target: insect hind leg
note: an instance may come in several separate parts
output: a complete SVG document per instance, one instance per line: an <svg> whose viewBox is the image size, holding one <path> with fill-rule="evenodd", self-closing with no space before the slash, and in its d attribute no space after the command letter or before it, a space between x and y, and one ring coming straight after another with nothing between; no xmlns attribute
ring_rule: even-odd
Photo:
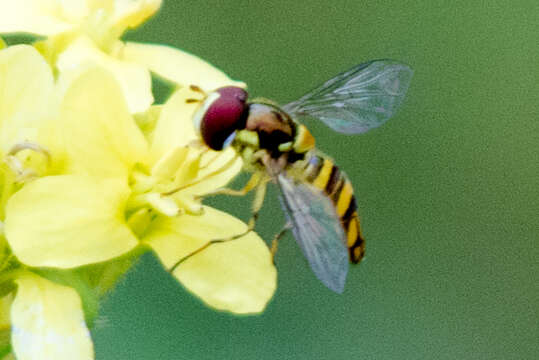
<svg viewBox="0 0 539 360"><path fill-rule="evenodd" d="M276 234L272 240L271 245L271 251L272 261L275 265L275 258L278 248L278 243L281 238L292 228L292 224L289 222L287 222L280 231Z"/></svg>
<svg viewBox="0 0 539 360"><path fill-rule="evenodd" d="M173 273L178 267L180 265L191 257L196 255L203 251L212 245L231 241L239 239L245 236L249 233L254 230L256 223L258 219L259 213L262 207L266 191L267 186L267 182L263 181L258 183L252 205L252 214L247 224L247 228L244 232L232 236L227 238L209 240L209 241L197 249L193 251L176 262L169 270L170 273Z"/></svg>
<svg viewBox="0 0 539 360"><path fill-rule="evenodd" d="M209 241L197 249L193 251L176 262L169 270L170 273L173 273L178 267L180 265L187 260L192 257L200 253L212 245L222 243L239 239L243 237L253 230L247 230L247 231L233 236L228 238L218 239L214 239Z"/></svg>

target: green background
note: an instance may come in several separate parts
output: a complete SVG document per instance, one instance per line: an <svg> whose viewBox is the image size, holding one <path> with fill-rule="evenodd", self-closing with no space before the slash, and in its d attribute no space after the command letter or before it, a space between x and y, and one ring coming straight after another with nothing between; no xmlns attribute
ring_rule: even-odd
<svg viewBox="0 0 539 360"><path fill-rule="evenodd" d="M539 216L539 2L531 1L166 1L159 14L142 27L125 35L129 40L170 44L193 53L220 67L232 77L246 82L253 96L264 96L283 103L294 100L308 90L354 64L377 58L392 58L411 64L415 73L408 95L399 113L385 125L362 136L341 136L314 122L307 124L316 136L318 147L333 157L355 184L367 246L366 261L350 270L344 295L333 294L315 279L291 236L283 239L277 259L279 286L266 311L259 316L239 317L207 308L166 274L151 256L146 256L103 305L98 326L93 332L98 359L536 359L539 355L539 253L537 243ZM263 238L270 239L283 222L274 190L267 199L258 229ZM218 198L211 203L246 219L249 215L249 199Z"/></svg>

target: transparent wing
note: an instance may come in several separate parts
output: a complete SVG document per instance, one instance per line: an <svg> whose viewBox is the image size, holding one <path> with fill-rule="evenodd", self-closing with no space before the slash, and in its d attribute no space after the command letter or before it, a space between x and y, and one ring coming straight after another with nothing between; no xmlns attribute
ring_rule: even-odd
<svg viewBox="0 0 539 360"><path fill-rule="evenodd" d="M343 293L348 268L348 251L345 245L346 239L337 214L331 200L316 188L310 185L295 182L281 173L277 178L281 194L281 205L289 221L292 225L292 232L316 276L330 289L338 293Z"/></svg>
<svg viewBox="0 0 539 360"><path fill-rule="evenodd" d="M374 60L354 67L349 70L338 75L299 99L282 107L287 112L294 117L310 116L319 119L335 131L352 134L363 133L386 122L396 111L403 100L410 83L413 72L407 65L391 60Z"/></svg>

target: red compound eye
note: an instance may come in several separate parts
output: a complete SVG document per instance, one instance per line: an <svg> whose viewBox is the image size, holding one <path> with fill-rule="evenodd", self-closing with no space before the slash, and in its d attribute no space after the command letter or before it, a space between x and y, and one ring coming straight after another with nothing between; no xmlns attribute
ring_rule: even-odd
<svg viewBox="0 0 539 360"><path fill-rule="evenodd" d="M219 88L209 95L199 112L194 116L195 127L197 127L205 143L211 148L215 150L220 150L224 147L225 142L236 130L245 128L247 113L247 107L246 102L248 95L246 91L238 87L229 86L227 87Z"/></svg>

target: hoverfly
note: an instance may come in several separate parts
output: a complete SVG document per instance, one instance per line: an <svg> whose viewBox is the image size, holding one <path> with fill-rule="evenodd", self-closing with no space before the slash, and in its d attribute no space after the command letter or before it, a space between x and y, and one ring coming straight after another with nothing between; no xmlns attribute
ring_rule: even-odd
<svg viewBox="0 0 539 360"><path fill-rule="evenodd" d="M333 162L330 158L316 150L313 135L296 119L308 117L318 119L335 131L350 134L359 134L381 125L393 115L403 100L413 72L407 65L391 60L376 60L358 65L336 76L297 100L282 106L263 99L247 100L249 94L241 88L232 86L223 87L207 94L194 116L193 121L204 143L213 150L220 150L231 145L243 160L245 170L254 173L242 192L229 189L230 193L243 194L257 187L250 230L262 205L267 183L271 181L280 188L280 203L288 221L286 229L290 229L318 279L330 289L342 293L348 269L348 262L359 263L365 252L365 243L361 230L356 201L351 183L347 177Z"/></svg>

